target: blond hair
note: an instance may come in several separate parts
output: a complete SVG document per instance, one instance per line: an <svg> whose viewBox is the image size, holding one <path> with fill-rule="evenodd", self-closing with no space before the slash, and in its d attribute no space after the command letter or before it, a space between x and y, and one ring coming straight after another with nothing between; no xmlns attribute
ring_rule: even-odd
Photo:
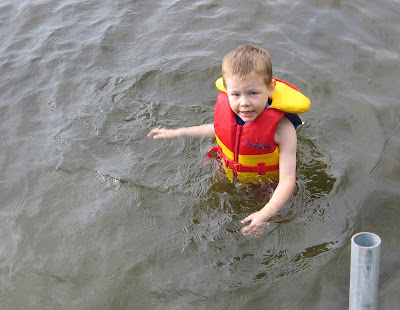
<svg viewBox="0 0 400 310"><path fill-rule="evenodd" d="M226 88L225 81L227 77L229 77L242 80L255 73L263 76L266 85L271 85L272 81L272 65L270 57L267 51L260 47L249 45L242 45L229 53L223 58L222 67L222 76L224 81L224 85Z"/></svg>

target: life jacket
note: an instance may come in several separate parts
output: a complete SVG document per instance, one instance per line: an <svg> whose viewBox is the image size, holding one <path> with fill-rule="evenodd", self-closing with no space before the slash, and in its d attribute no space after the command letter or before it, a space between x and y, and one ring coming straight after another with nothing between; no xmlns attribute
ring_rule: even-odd
<svg viewBox="0 0 400 310"><path fill-rule="evenodd" d="M242 183L267 183L278 179L279 173L279 147L275 144L274 137L279 120L286 115L296 128L303 122L298 114L307 111L311 104L309 99L299 92L299 90L290 84L284 81L276 79L276 86L273 94L271 98L272 102L270 106L263 111L254 121L246 123L242 125L237 124L236 118L234 113L230 107L228 97L224 88L222 78L219 78L216 83L217 88L221 91L216 101L214 117L214 128L217 146L210 150L209 155L216 151L222 162L227 176L231 181L236 180Z"/></svg>

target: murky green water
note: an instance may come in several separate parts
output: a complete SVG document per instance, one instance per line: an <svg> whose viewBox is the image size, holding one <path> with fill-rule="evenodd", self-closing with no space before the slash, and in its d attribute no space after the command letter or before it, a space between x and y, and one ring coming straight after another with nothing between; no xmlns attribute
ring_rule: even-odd
<svg viewBox="0 0 400 310"><path fill-rule="evenodd" d="M0 130L2 146L0 156L0 309L347 309L348 297L351 236L360 231L376 232L382 238L379 309L399 308L400 202L400 117L399 90L400 6L398 1L250 1L17 1L0 2ZM272 56L275 76L293 83L312 99L312 109L302 116L307 123L298 130L298 186L289 222L270 225L263 238L255 240L242 237L240 220L264 204L257 191L232 187L210 162L203 164L206 153L215 141L188 139L165 141L147 139L146 134L154 126L176 127L212 122L214 101L218 93L213 84L219 75L222 56L241 44L255 44L266 48Z"/></svg>

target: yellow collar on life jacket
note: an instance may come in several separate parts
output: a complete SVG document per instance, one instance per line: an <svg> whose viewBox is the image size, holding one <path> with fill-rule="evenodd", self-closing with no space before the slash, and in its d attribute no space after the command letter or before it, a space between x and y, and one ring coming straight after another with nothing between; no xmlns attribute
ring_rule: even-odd
<svg viewBox="0 0 400 310"><path fill-rule="evenodd" d="M271 107L282 111L288 113L292 113L297 114L306 112L310 107L311 103L309 98L305 96L300 92L280 81L276 81L276 86L273 95L271 96L272 102ZM221 76L215 83L217 89L221 91L226 93L226 90L223 84L223 80Z"/></svg>

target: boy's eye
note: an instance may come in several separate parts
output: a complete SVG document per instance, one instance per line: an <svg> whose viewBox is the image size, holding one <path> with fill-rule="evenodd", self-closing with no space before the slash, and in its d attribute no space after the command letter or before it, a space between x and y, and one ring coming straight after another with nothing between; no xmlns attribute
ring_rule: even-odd
<svg viewBox="0 0 400 310"><path fill-rule="evenodd" d="M250 95L256 95L258 93L254 92L251 92Z"/></svg>

